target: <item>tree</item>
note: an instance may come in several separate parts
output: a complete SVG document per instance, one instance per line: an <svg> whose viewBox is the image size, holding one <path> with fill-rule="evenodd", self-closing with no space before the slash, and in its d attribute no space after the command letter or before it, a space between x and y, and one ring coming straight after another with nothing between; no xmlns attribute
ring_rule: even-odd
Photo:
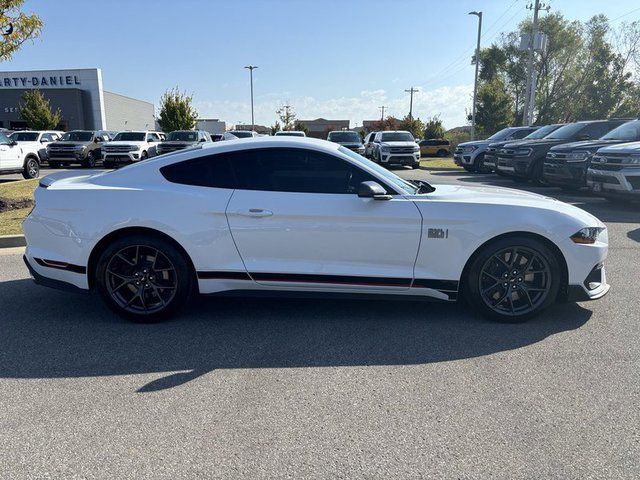
<svg viewBox="0 0 640 480"><path fill-rule="evenodd" d="M395 117L389 116L384 119L374 123L372 127L372 131L396 130L400 130L400 122Z"/></svg>
<svg viewBox="0 0 640 480"><path fill-rule="evenodd" d="M174 89L168 90L162 95L160 103L160 111L158 119L158 123L164 132L169 132L177 130L189 130L195 127L198 116L197 112L192 105L192 96L185 93L187 92L179 92L177 85Z"/></svg>
<svg viewBox="0 0 640 480"><path fill-rule="evenodd" d="M21 117L27 124L28 128L35 130L48 130L55 129L60 122L61 113L58 108L54 113L50 107L50 103L39 90L32 90L30 91L25 91L22 96L22 101L20 104L20 113Z"/></svg>
<svg viewBox="0 0 640 480"><path fill-rule="evenodd" d="M9 60L18 49L28 40L32 40L36 38L40 35L43 24L40 18L35 14L26 14L20 11L20 6L21 8L25 0L2 0L0 3L0 26L2 37L0 44L0 60Z"/></svg>
<svg viewBox="0 0 640 480"><path fill-rule="evenodd" d="M414 138L420 138L424 131L425 126L423 122L419 118L409 117L407 114L400 123L400 129L405 130L411 132Z"/></svg>
<svg viewBox="0 0 640 480"><path fill-rule="evenodd" d="M276 134L277 132L281 131L281 126L279 122L277 121L276 120L275 124L270 127L270 132L272 136Z"/></svg>
<svg viewBox="0 0 640 480"><path fill-rule="evenodd" d="M308 127L302 122L298 120L297 119L294 123L294 127L293 129L297 131L303 131L308 137L309 132Z"/></svg>
<svg viewBox="0 0 640 480"><path fill-rule="evenodd" d="M478 88L476 118L476 130L479 137L486 137L491 135L497 131L510 125L513 117L513 106L511 97L507 93L501 80L495 78L493 81L484 83Z"/></svg>
<svg viewBox="0 0 640 480"><path fill-rule="evenodd" d="M423 139L439 139L444 138L446 132L440 118L437 114L436 116L429 118L425 124L423 135Z"/></svg>
<svg viewBox="0 0 640 480"><path fill-rule="evenodd" d="M292 107L288 105L284 105L279 109L276 112L280 121L282 124L282 130L287 131L294 130L294 124L296 117L295 113L292 108Z"/></svg>

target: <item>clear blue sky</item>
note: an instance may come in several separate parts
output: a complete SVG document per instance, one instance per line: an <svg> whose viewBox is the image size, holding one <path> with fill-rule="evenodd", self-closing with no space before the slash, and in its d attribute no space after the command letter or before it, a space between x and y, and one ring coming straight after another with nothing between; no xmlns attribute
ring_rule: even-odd
<svg viewBox="0 0 640 480"><path fill-rule="evenodd" d="M408 95L402 91L412 85L421 88L415 99L414 114L423 118L440 113L448 128L464 123L465 107L469 106L474 73L469 61L475 45L477 20L466 13L476 9L484 12L482 45L488 45L500 32L513 30L529 12L525 0L232 0L102 0L26 0L25 10L38 12L45 24L42 36L32 44L28 44L10 61L1 66L1 70L13 70L97 67L102 68L105 89L156 103L164 90L175 85L193 94L196 105L202 117L218 117L230 123L250 122L248 71L241 67L250 63L260 66L254 73L256 123L271 125L275 120L275 109L286 102L292 104L299 118L347 118L356 123L379 117L378 105L388 105L387 113L401 117L408 112ZM563 12L568 18L584 20L599 12L618 22L640 19L638 0L548 0L553 10Z"/></svg>

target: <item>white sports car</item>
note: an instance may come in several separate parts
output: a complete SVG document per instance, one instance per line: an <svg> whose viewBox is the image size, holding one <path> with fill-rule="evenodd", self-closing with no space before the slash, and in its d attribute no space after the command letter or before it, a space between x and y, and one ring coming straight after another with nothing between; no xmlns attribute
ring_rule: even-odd
<svg viewBox="0 0 640 480"><path fill-rule="evenodd" d="M609 244L605 225L586 211L549 198L511 189L438 185L407 181L340 145L320 140L286 137L263 137L208 144L159 156L115 171L80 175L64 171L42 179L35 193L35 206L23 225L28 243L24 259L36 283L78 291L97 290L110 308L135 321L148 322L169 316L185 303L192 291L204 294L363 294L413 296L448 301L466 300L475 310L501 321L523 321L558 300L588 300L602 297L609 290L603 266Z"/></svg>

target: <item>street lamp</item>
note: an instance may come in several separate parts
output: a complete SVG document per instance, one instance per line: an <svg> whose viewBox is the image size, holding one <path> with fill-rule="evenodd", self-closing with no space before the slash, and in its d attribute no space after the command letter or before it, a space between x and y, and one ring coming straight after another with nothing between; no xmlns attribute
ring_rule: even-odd
<svg viewBox="0 0 640 480"><path fill-rule="evenodd" d="M474 88L473 97L472 116L472 120L471 139L475 140L476 112L476 105L477 91L478 77L480 58L480 46L482 23L482 12L473 11L468 13L470 15L474 15L478 17L478 25L477 42L475 60L475 69Z"/></svg>
<svg viewBox="0 0 640 480"><path fill-rule="evenodd" d="M253 65L249 65L244 67L244 68L249 70L250 72L250 80L251 102L251 117L252 131L255 130L254 113L253 87L253 70L258 68L259 67Z"/></svg>

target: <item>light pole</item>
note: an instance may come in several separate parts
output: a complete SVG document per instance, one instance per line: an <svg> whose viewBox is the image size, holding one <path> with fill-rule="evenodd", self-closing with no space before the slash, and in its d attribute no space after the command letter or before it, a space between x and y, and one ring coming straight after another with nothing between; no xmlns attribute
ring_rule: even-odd
<svg viewBox="0 0 640 480"><path fill-rule="evenodd" d="M249 65L244 67L245 69L249 69L250 73L250 80L251 102L251 117L252 131L255 130L254 111L253 87L253 70L258 68L259 67L253 65Z"/></svg>
<svg viewBox="0 0 640 480"><path fill-rule="evenodd" d="M472 117L471 140L475 140L476 114L476 105L477 93L478 77L480 58L480 46L482 23L482 12L473 11L468 13L470 15L474 15L478 17L478 25L477 42L475 58L475 68L474 89L473 96Z"/></svg>
<svg viewBox="0 0 640 480"><path fill-rule="evenodd" d="M412 110L413 98L413 94L418 92L418 89L412 87L409 89L405 89L404 91L408 93L410 93L410 102L409 119L412 120Z"/></svg>

